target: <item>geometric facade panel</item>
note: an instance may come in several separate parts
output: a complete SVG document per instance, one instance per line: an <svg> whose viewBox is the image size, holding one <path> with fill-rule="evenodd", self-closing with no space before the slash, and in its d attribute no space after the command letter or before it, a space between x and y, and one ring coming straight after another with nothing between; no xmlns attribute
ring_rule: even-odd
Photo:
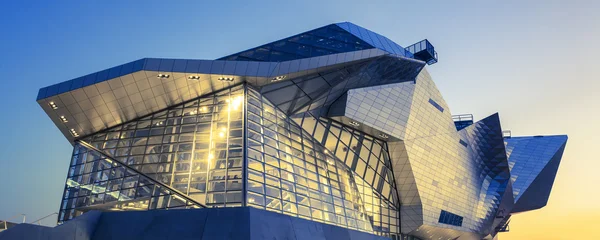
<svg viewBox="0 0 600 240"><path fill-rule="evenodd" d="M331 119L317 118L309 113L305 113L304 117L296 120L302 127L306 131L314 137L318 141L331 153L344 162L347 167L351 169L356 180L367 212L373 223L374 229L385 233L389 232L399 234L398 198L387 144L381 140L362 132L343 125Z"/></svg>
<svg viewBox="0 0 600 240"><path fill-rule="evenodd" d="M483 231L491 231L493 223L497 216L500 205L510 184L510 176L509 165L507 159L502 131L500 123L499 115L496 113L481 120L463 129L459 132L465 139L468 147L472 150L470 159L478 165L476 173L480 177L479 192L479 199L476 214L477 218L483 219Z"/></svg>
<svg viewBox="0 0 600 240"><path fill-rule="evenodd" d="M531 210L538 209L546 205L566 144L567 138L566 134L557 136L510 137L505 139L508 158L511 165L511 175L513 183L513 192L515 200L515 206L512 212L521 212Z"/></svg>
<svg viewBox="0 0 600 240"><path fill-rule="evenodd" d="M365 88L355 89L348 91L348 96L346 106L345 116L351 119L355 119L360 121L367 125L372 126L389 134L398 138L403 139L409 117L415 85L413 82L406 82L397 84L369 87Z"/></svg>
<svg viewBox="0 0 600 240"><path fill-rule="evenodd" d="M362 231L373 232L373 227L368 217L354 177L350 169L317 141L290 118L272 104L255 90L248 88L247 93L248 140L247 195L246 205L321 222L342 226Z"/></svg>
<svg viewBox="0 0 600 240"><path fill-rule="evenodd" d="M505 138L506 147L506 151L511 169L511 175L513 183L513 189L515 201L517 201L549 162L558 154L562 154L561 150L564 146L568 138L566 135L560 135L556 136L544 136L522 137L513 137Z"/></svg>
<svg viewBox="0 0 600 240"><path fill-rule="evenodd" d="M351 23L338 23L322 27L215 60L158 59L146 58L40 89L37 102L74 147L58 219L62 223L91 210L122 211L187 208L252 207L396 239L492 239L507 229L511 214L540 208L546 205L567 141L567 136L503 137L499 116L494 114L476 122L471 115L452 116L450 109L424 65L437 62L437 54L429 41L425 40L405 49L387 38Z"/></svg>

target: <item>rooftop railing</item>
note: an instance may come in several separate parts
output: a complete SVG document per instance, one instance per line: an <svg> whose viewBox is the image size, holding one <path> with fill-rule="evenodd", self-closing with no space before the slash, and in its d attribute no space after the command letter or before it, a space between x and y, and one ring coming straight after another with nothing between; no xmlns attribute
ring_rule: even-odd
<svg viewBox="0 0 600 240"><path fill-rule="evenodd" d="M461 114L457 115L452 115L453 122L454 121L473 121L473 114Z"/></svg>
<svg viewBox="0 0 600 240"><path fill-rule="evenodd" d="M435 50L433 45L426 39L409 46L405 48L405 50L413 54L415 58L424 61L429 65L436 63L437 63L438 59L437 53Z"/></svg>

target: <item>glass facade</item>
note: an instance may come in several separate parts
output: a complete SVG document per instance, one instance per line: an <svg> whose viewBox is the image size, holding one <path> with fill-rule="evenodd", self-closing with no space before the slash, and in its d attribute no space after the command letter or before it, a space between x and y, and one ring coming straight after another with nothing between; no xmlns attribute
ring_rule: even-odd
<svg viewBox="0 0 600 240"><path fill-rule="evenodd" d="M136 121L130 122L83 139L85 141L121 162L135 168L156 180L164 183L180 191L195 200L208 206L219 205L241 206L242 200L243 129L244 124L243 117L243 87L235 87L204 97L155 113Z"/></svg>
<svg viewBox="0 0 600 240"><path fill-rule="evenodd" d="M83 207L117 201L124 201L137 190L151 191L146 187L124 192L125 186L136 186L137 179L123 176L123 168L117 165L124 164L145 174L144 179L163 183L184 194L199 203L208 206L242 206L243 143L243 119L244 99L243 88L239 86L188 102L82 139L82 141L89 143L101 153L76 145L67 181L63 204L61 208L61 220L67 220L82 213L73 211L74 207ZM111 156L109 160L101 155ZM138 194L149 194L139 191ZM117 185L122 182L123 186Z"/></svg>
<svg viewBox="0 0 600 240"><path fill-rule="evenodd" d="M265 61L278 62L304 58L322 56L337 53L355 51L372 48L373 47L361 39L344 30L335 24L331 24L314 30L297 35L236 54L221 58L223 60L250 61Z"/></svg>
<svg viewBox="0 0 600 240"><path fill-rule="evenodd" d="M196 99L84 138L76 145L64 195L65 203L61 208L61 221L68 220L88 210L112 203L111 208L135 210L189 207L225 207L250 206L367 232L376 232L385 236L398 231L398 220L395 188L390 183L391 171L386 163L389 159L384 142L346 128L342 130L341 125L332 122L331 131L339 131L323 142L330 150L253 89L243 84L214 94ZM177 195L172 193L171 202L157 202L143 197L154 193L147 187L157 182L164 184L177 191ZM103 175L119 169L126 169L123 165L145 174L134 179L129 174ZM182 200L183 205L174 202L182 195L198 203ZM171 192L166 188L163 194L158 186L153 195L162 196ZM355 149L348 151L349 137L353 137ZM338 150L330 145L341 141ZM355 173L356 168L361 169L360 174ZM351 152L348 157L341 152ZM90 144L89 149L82 144ZM91 196L83 195L91 191ZM368 176L367 182L361 179ZM78 200L84 197L89 200Z"/></svg>
<svg viewBox="0 0 600 240"><path fill-rule="evenodd" d="M398 210L399 206L398 197L392 170L390 159L386 142L349 127L327 118L319 118L319 120L311 114L307 112L300 118L295 119L296 122L301 122L303 129L313 136L316 140L321 142L327 149L339 159L343 161L353 172L368 214L373 224L374 230L379 234L386 236L399 234L399 217Z"/></svg>
<svg viewBox="0 0 600 240"><path fill-rule="evenodd" d="M132 169L106 156L96 149L76 144L74 150L58 218L58 223L74 218L92 209L117 210L140 210L163 209L194 208L199 208L203 206L183 195Z"/></svg>
<svg viewBox="0 0 600 240"><path fill-rule="evenodd" d="M270 210L313 220L365 231L372 232L373 228L367 217L359 191L351 171L338 159L298 125L269 102L256 91L249 89L247 97L248 101L248 191L247 202L249 206Z"/></svg>
<svg viewBox="0 0 600 240"><path fill-rule="evenodd" d="M115 210L137 210L214 207L252 207L397 239L431 239L482 238L506 229L510 214L540 208L546 204L567 140L566 136L503 138L498 114L494 114L477 122L471 117L451 116L450 109L424 66L437 61L437 54L427 39L405 49L385 37L351 23L339 23L329 25L215 60L143 59L41 89L38 95L38 102L74 147L59 213L59 222L66 221L92 209Z"/></svg>

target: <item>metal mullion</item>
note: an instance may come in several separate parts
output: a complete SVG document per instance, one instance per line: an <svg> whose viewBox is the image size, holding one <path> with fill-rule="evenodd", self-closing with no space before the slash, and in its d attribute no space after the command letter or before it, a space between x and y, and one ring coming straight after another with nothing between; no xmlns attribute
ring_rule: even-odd
<svg viewBox="0 0 600 240"><path fill-rule="evenodd" d="M175 141L177 145L176 144L177 148L174 152L173 151L174 157L172 165L170 185L172 188L173 184L175 175L176 163L178 158L179 148L179 137L180 137L183 120L184 112L184 105L180 105L182 109L180 110L181 112L181 116L179 116L180 120L181 120L180 124L178 124L174 125L175 128L179 127L179 130L177 134L177 140ZM170 205L171 198L168 199L167 208L168 208L169 203ZM165 119L168 119L168 111L167 114L167 118ZM172 143L173 142L169 143L172 144Z"/></svg>
<svg viewBox="0 0 600 240"><path fill-rule="evenodd" d="M191 176L193 168L192 167L194 162L195 156L196 137L198 124L198 114L195 114L196 120L194 124L195 124L192 141L192 147L189 166L189 170L187 188L187 193L188 197L190 193L191 177L193 176ZM198 104L195 111L197 113L199 113L200 107L200 102L198 99Z"/></svg>
<svg viewBox="0 0 600 240"><path fill-rule="evenodd" d="M266 120L265 115L264 102L267 101L259 92L260 99L261 121L260 127L261 143L261 149L262 147L261 153L263 157L262 163L263 169L262 175L263 179L262 187L264 192L261 197L264 199L264 209L266 209L267 208L266 197L267 196L266 191L267 184L266 180L267 176L265 169L264 171L265 163L265 125L265 121L271 121L267 119Z"/></svg>
<svg viewBox="0 0 600 240"><path fill-rule="evenodd" d="M215 125L214 127L213 125L217 123L215 123L215 113L218 108L219 107L218 102L215 104L217 97L216 95L212 95L212 101L213 109L211 113L210 130L209 142L207 160L206 174L205 183L206 183L204 193L204 200L205 204L207 202L208 194L209 182L209 178L211 170L211 153L214 148L213 149L214 139L213 141ZM215 158L214 154L213 156L213 160Z"/></svg>
<svg viewBox="0 0 600 240"><path fill-rule="evenodd" d="M57 224L61 222L60 219L60 212L63 211L66 215L66 212L63 208L62 210L63 201L65 200L65 196L67 188L67 184L66 184L70 177L72 177L68 171L65 181L65 184L63 190L63 194L62 198L60 202L59 209L59 213L57 216ZM77 147L77 145L74 146L71 157L71 161L69 165L69 172L73 164L73 159L75 155L74 154ZM82 163L85 164L85 163L86 162ZM87 151L86 152L87 154Z"/></svg>
<svg viewBox="0 0 600 240"><path fill-rule="evenodd" d="M206 206L198 202L177 190L173 188L168 185L163 183L148 176L142 172L127 165L113 158L107 154L98 149L94 147L90 144L84 141L80 140L76 140L76 142L90 150L92 150L98 153L104 157L123 167L132 171L137 174L146 178L155 184L165 188L174 194L179 195L183 198L201 207L207 208Z"/></svg>
<svg viewBox="0 0 600 240"><path fill-rule="evenodd" d="M151 118L147 121L150 121L150 127L148 127L148 135L146 141L144 145L144 152L142 155L142 165L143 163L143 159L145 155L146 150L148 147L148 142L151 135L151 131L153 128L152 122L153 118ZM125 170L119 191L119 199L123 188L125 182L126 176L127 171ZM127 157L132 157L133 144L133 140L131 146L129 146L129 150L130 150ZM137 123L144 120L139 120L139 121L135 121L137 122L135 127L133 139L135 139L135 134L138 130L138 126ZM138 180L135 186L134 185L134 190L137 195L137 189L139 181L139 174L138 176ZM106 134L107 134L105 142L108 141L108 135L109 131L108 130ZM123 163L123 165L127 165L132 168L135 168L133 167L132 167L127 164ZM115 146L115 152L118 147L118 146ZM119 136L121 136L121 133L119 133ZM118 141L117 140L117 145L118 145ZM117 161L119 160L114 159ZM119 200L118 198L117 201Z"/></svg>
<svg viewBox="0 0 600 240"><path fill-rule="evenodd" d="M400 212L401 204L399 203L400 199L399 194L396 183L392 164L391 163L392 160L389 151L389 147L387 141L384 141L385 151L388 156L388 160L390 164L389 169L390 170L392 174L391 175L390 183L389 183L393 189L392 191L393 193L395 189L397 202L394 202L393 200L392 192L390 195L392 199L388 199L387 201L388 201L396 208L394 209L390 209L390 211L396 211L397 213L396 222L395 226L396 225L397 229L401 229L401 221ZM401 231L398 231L393 234L396 234L400 232ZM392 218L391 216L388 218ZM384 160L385 162L385 157Z"/></svg>
<svg viewBox="0 0 600 240"><path fill-rule="evenodd" d="M165 130L163 130L161 137L160 147L161 149L159 153L157 154L159 161L158 163L147 163L145 159L147 154L145 153L141 164L142 168L147 165L154 164L156 164L156 169L153 173L155 177L158 175L159 166L160 162L160 158L163 154L162 152L162 148L164 144L163 141L167 127L166 123L169 118L168 113L171 109L175 108L178 106L174 106L173 108L166 109L155 112L151 114L153 115L157 113L165 112L164 118L163 122L165 127ZM158 190L157 184L153 184L152 190L150 198L147 209L150 210L153 202L157 201L152 199L160 198L160 194L158 194L159 196L155 196ZM157 182L161 181L154 178L149 178L151 179L151 181ZM151 118L150 120L152 124L152 121L155 119ZM146 144L146 149L147 147L147 142Z"/></svg>
<svg viewBox="0 0 600 240"><path fill-rule="evenodd" d="M247 140L248 142L248 137L247 120L248 122L247 113L248 111L246 107L248 103L248 85L244 84L242 90L243 97L242 110L243 117L242 122L242 145L243 143L242 150L242 201L242 206L245 207L247 206L247 194L248 170L247 149L248 145Z"/></svg>
<svg viewBox="0 0 600 240"><path fill-rule="evenodd" d="M224 203L226 207L228 202L227 197L229 177L229 169L228 165L229 157L229 137L230 139L229 133L231 130L231 123L230 125L231 120L232 102L233 102L231 89L230 88L229 95L229 100L227 108L228 108L227 117L227 126L225 134L226 145L225 168L225 172L224 193Z"/></svg>

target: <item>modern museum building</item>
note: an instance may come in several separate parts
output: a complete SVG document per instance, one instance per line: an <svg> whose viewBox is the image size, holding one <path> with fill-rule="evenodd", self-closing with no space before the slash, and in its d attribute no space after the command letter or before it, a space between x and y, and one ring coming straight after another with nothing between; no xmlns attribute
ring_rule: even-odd
<svg viewBox="0 0 600 240"><path fill-rule="evenodd" d="M74 148L61 164L68 170L62 199L49 199L60 203L58 218L59 228L86 216L88 212L107 217L143 219L144 214L177 214L187 218L186 212L204 213L203 224L194 225L198 235L185 239L228 239L223 236L206 237L214 228L208 222L218 221L223 229L229 220L249 229L247 235L239 235L236 239L311 239L311 234L320 239L497 239L497 233L507 231L511 215L545 207L568 139L566 135L516 137L503 130L497 113L475 122L472 115L453 115L427 70L427 66L438 62L437 52L427 39L404 48L383 36L349 22L343 22L322 27L214 60L161 59L145 58L40 89L37 102ZM165 220L163 226L176 226Z"/></svg>

